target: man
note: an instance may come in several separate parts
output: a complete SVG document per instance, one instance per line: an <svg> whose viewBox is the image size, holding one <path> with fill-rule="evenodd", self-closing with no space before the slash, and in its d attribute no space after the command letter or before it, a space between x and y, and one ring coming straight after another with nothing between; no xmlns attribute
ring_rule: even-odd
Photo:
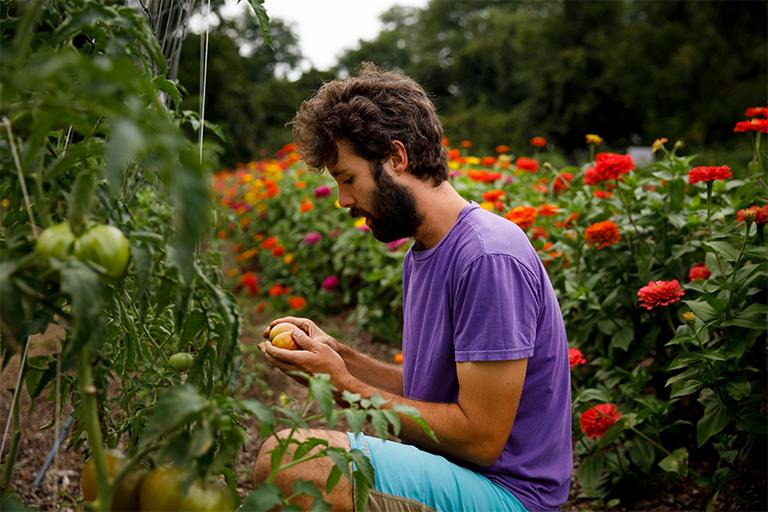
<svg viewBox="0 0 768 512"><path fill-rule="evenodd" d="M436 444L413 421L402 417L401 443L316 429L301 435L326 439L334 446L359 448L369 455L377 476L370 500L372 510L556 510L567 499L572 468L570 382L567 340L559 307L547 274L528 238L516 225L463 199L448 181L448 169L441 124L424 90L410 78L365 64L357 76L327 83L301 106L293 123L294 139L303 158L311 167L328 169L338 185L339 202L355 216L364 216L374 236L384 242L412 236L415 240L403 264L403 367L377 361L332 338L308 319L282 318L297 325L293 335L302 350L290 351L262 343L267 360L282 370L329 374L335 387L368 397L376 393L391 401L416 407L440 440ZM322 487L333 462L318 460L312 465L296 465L278 479L278 485L288 490L294 479L312 480ZM335 509L353 510L353 488L346 480L327 497ZM254 481L263 481L269 473L269 453L275 444L269 440L262 448L255 466Z"/></svg>

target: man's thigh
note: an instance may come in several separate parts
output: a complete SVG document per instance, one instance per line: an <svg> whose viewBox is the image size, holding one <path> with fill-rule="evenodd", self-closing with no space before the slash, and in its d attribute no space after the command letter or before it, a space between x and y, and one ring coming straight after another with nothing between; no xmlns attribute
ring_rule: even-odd
<svg viewBox="0 0 768 512"><path fill-rule="evenodd" d="M362 435L348 434L351 448L359 449L368 456L375 470L375 487L370 496L367 511L395 511L412 512L433 511L491 512L500 511L508 512L526 511L519 501L507 490L484 476L462 467L441 456L421 450L413 446Z"/></svg>

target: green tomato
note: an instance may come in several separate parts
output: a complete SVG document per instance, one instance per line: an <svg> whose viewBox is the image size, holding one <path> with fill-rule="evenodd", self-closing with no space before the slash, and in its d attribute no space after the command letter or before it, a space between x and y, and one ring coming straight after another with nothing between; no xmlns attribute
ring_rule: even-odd
<svg viewBox="0 0 768 512"><path fill-rule="evenodd" d="M189 487L188 491L179 504L179 510L194 512L230 512L234 510L234 502L230 491L225 482L218 480L210 481L196 481Z"/></svg>
<svg viewBox="0 0 768 512"><path fill-rule="evenodd" d="M36 242L35 249L36 254L46 259L52 257L64 259L69 255L75 242L75 237L71 230L68 222L64 222L45 229Z"/></svg>
<svg viewBox="0 0 768 512"><path fill-rule="evenodd" d="M172 466L164 466L152 470L144 479L141 486L139 502L140 502L139 510L147 512L166 512L174 511L197 512L230 512L234 510L234 501L227 485L222 480L215 480L205 481L199 480L192 483L185 494L181 496L181 487L183 475L178 469Z"/></svg>
<svg viewBox="0 0 768 512"><path fill-rule="evenodd" d="M89 230L75 241L74 253L81 261L90 261L103 268L108 277L118 278L123 275L127 266L130 254L130 244L124 234L116 227L109 225L97 225Z"/></svg>
<svg viewBox="0 0 768 512"><path fill-rule="evenodd" d="M187 371L192 365L194 361L194 357L190 354L186 352L180 352L172 355L169 359L169 363L174 369L178 371L183 372Z"/></svg>

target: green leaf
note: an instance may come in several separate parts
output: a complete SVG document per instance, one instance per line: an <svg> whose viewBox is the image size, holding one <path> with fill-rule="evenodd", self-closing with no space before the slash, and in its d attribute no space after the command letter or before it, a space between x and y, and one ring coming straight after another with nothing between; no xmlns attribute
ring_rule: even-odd
<svg viewBox="0 0 768 512"><path fill-rule="evenodd" d="M626 444L628 454L631 461L643 471L643 473L647 473L650 471L655 459L655 449L651 444L641 439L634 439Z"/></svg>
<svg viewBox="0 0 768 512"><path fill-rule="evenodd" d="M398 436L400 431L401 425L400 419L398 415L393 411L389 409L382 411L387 420L391 424L392 428L393 435Z"/></svg>
<svg viewBox="0 0 768 512"><path fill-rule="evenodd" d="M702 244L703 246L711 249L715 254L719 254L724 260L733 262L737 260L739 256L739 250L734 247L728 243L723 241L707 241Z"/></svg>
<svg viewBox="0 0 768 512"><path fill-rule="evenodd" d="M66 344L67 353L74 353L84 349L86 345L93 344L93 348L100 344L103 327L102 315L104 310L104 303L102 295L102 290L98 274L88 266L76 260L70 259L67 266L61 270L61 283L62 291L70 297L72 304L72 313L74 320L74 332L71 343Z"/></svg>
<svg viewBox="0 0 768 512"><path fill-rule="evenodd" d="M727 426L731 419L726 407L719 399L716 395L703 395L700 401L705 404L705 409L702 417L697 423L697 443L699 447L703 446L710 437L720 432Z"/></svg>
<svg viewBox="0 0 768 512"><path fill-rule="evenodd" d="M671 390L670 398L677 398L683 396L689 395L695 392L700 389L703 384L700 380L696 379L691 379L689 380L681 380L673 383Z"/></svg>
<svg viewBox="0 0 768 512"><path fill-rule="evenodd" d="M626 326L618 331L613 337L611 342L611 346L624 351L627 351L630 345L634 338L634 331L632 326Z"/></svg>
<svg viewBox="0 0 768 512"><path fill-rule="evenodd" d="M419 425L426 434L434 441L438 443L440 442L433 430L423 418L420 413L419 410L414 407L402 404L395 403L392 408L396 413L404 415L410 418Z"/></svg>
<svg viewBox="0 0 768 512"><path fill-rule="evenodd" d="M330 494L336 486L340 480L342 476L342 472L338 466L334 465L329 473L328 477L326 481L326 494Z"/></svg>
<svg viewBox="0 0 768 512"><path fill-rule="evenodd" d="M147 425L147 441L180 427L188 422L206 407L206 401L192 385L184 385L172 388L160 394L158 401L154 407L153 413Z"/></svg>
<svg viewBox="0 0 768 512"><path fill-rule="evenodd" d="M318 405L326 420L330 422L332 418L334 400L333 397L333 387L327 374L319 374L309 378L309 387L310 395L317 401Z"/></svg>
<svg viewBox="0 0 768 512"><path fill-rule="evenodd" d="M272 410L267 406L256 400L244 400L239 403L246 412L254 414L260 423L271 426L274 425L275 419Z"/></svg>
<svg viewBox="0 0 768 512"><path fill-rule="evenodd" d="M111 135L107 145L106 156L106 173L112 195L115 196L121 191L125 169L144 147L145 143L144 137L141 131L133 121L126 119L118 119L113 124Z"/></svg>
<svg viewBox="0 0 768 512"><path fill-rule="evenodd" d="M685 300L684 303L690 308L693 313L705 323L712 321L718 318L719 314L716 309L706 302L691 300Z"/></svg>
<svg viewBox="0 0 768 512"><path fill-rule="evenodd" d="M600 484L605 463L605 456L599 453L598 454L590 455L582 458L575 472L576 477L584 492L589 497L594 496Z"/></svg>
<svg viewBox="0 0 768 512"><path fill-rule="evenodd" d="M263 5L264 0L246 0L249 5L253 8L259 25L261 35L267 45L271 48L273 48L272 39L269 22L269 17L265 8Z"/></svg>
<svg viewBox="0 0 768 512"><path fill-rule="evenodd" d="M751 392L751 383L743 376L741 377L736 377L735 380L731 380L724 386L729 395L735 400L739 401L748 397Z"/></svg>
<svg viewBox="0 0 768 512"><path fill-rule="evenodd" d="M736 326L751 329L765 329L768 324L768 305L756 303L754 303L749 306L735 315L733 319L725 321L720 325L725 326Z"/></svg>
<svg viewBox="0 0 768 512"><path fill-rule="evenodd" d="M355 510L366 510L366 506L371 488L373 488L375 480L374 471L369 459L359 449L352 449L349 453L354 463L354 470L353 475L355 490Z"/></svg>
<svg viewBox="0 0 768 512"><path fill-rule="evenodd" d="M261 512L272 509L274 507L282 504L282 496L278 487L270 483L262 483L244 499L238 511L243 512Z"/></svg>
<svg viewBox="0 0 768 512"><path fill-rule="evenodd" d="M659 466L665 471L676 474L680 476L686 476L688 472L688 453L686 448L679 448L659 462Z"/></svg>
<svg viewBox="0 0 768 512"><path fill-rule="evenodd" d="M87 169L80 172L75 179L69 200L69 208L68 215L72 233L77 237L81 236L86 230L86 223L87 217L90 212L91 206L96 188L96 177L94 171Z"/></svg>
<svg viewBox="0 0 768 512"><path fill-rule="evenodd" d="M597 449L601 449L609 445L615 441L621 434L624 430L624 421L620 420L609 427L605 434L599 441L597 445Z"/></svg>
<svg viewBox="0 0 768 512"><path fill-rule="evenodd" d="M343 413L345 416L347 422L354 433L360 433L365 422L367 418L367 414L366 411L358 409L344 409Z"/></svg>
<svg viewBox="0 0 768 512"><path fill-rule="evenodd" d="M371 418L371 421L377 435L382 438L386 438L388 431L388 422L386 417L381 410L369 410L369 414Z"/></svg>
<svg viewBox="0 0 768 512"><path fill-rule="evenodd" d="M308 495L316 500L322 500L322 493L315 484L309 481L301 479L298 479L293 482L292 489L295 493Z"/></svg>

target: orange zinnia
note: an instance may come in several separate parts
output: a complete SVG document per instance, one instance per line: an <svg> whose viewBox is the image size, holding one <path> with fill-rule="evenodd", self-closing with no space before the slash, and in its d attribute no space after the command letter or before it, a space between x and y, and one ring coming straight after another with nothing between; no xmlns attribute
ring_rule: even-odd
<svg viewBox="0 0 768 512"><path fill-rule="evenodd" d="M533 224L538 214L535 208L528 206L519 206L513 208L506 213L504 217L518 225L521 229L526 230Z"/></svg>
<svg viewBox="0 0 768 512"><path fill-rule="evenodd" d="M306 305L306 299L300 296L291 296L288 300L289 307L293 310L298 310L303 309Z"/></svg>
<svg viewBox="0 0 768 512"><path fill-rule="evenodd" d="M585 237L589 245L601 249L615 244L619 242L621 238L618 228L614 222L610 221L604 221L590 225L585 231Z"/></svg>
<svg viewBox="0 0 768 512"><path fill-rule="evenodd" d="M482 194L482 197L484 201L492 202L493 203L497 201L501 198L505 196L505 191L498 189L487 191Z"/></svg>

